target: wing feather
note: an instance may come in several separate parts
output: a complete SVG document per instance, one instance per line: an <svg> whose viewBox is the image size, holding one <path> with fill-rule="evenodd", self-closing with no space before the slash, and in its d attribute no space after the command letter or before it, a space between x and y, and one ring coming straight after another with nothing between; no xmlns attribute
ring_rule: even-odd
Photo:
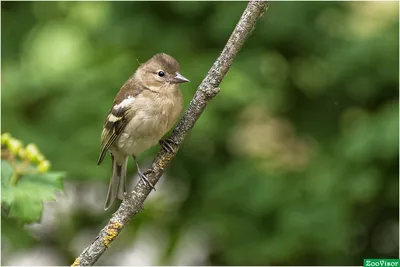
<svg viewBox="0 0 400 267"><path fill-rule="evenodd" d="M132 107L134 104L135 97L137 97L143 90L154 92L148 88L134 82L134 76L132 76L121 88L114 101L113 106L109 112L104 124L102 133L101 138L101 152L97 164L100 165L104 159L106 153L111 147L122 133L124 129L129 122L130 119L134 116Z"/></svg>
<svg viewBox="0 0 400 267"><path fill-rule="evenodd" d="M127 115L131 109L128 105L124 107L121 107L116 109L114 108L111 109L104 124L103 130L101 138L101 147L102 145L100 156L97 164L100 165L104 158L106 153L115 142L122 133L128 122Z"/></svg>

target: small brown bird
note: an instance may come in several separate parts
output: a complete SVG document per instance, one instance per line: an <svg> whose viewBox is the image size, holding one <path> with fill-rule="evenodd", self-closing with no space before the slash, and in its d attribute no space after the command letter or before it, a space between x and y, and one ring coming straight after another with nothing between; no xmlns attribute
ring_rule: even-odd
<svg viewBox="0 0 400 267"><path fill-rule="evenodd" d="M112 160L112 175L105 204L105 209L109 208L116 198L123 200L126 189L126 169L129 156L133 157L140 179L154 189L154 187L140 169L136 159L139 154L158 143L166 150L173 150L172 141L161 139L172 127L178 121L183 105L183 98L179 87L179 83L190 82L179 73L180 69L179 63L172 57L163 53L155 55L145 63L141 65L122 87L115 98L111 109L104 124L101 139L101 151L98 163L100 165L109 149Z"/></svg>

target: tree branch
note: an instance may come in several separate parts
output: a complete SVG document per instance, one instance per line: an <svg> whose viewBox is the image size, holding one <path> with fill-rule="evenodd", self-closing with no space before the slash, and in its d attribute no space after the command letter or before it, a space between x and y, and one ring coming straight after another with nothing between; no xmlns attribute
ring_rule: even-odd
<svg viewBox="0 0 400 267"><path fill-rule="evenodd" d="M267 7L267 1L250 1L247 6L223 50L198 88L186 112L171 134L170 139L176 142L177 146L174 153L168 153L162 150L158 153L153 162L151 168L152 171L147 175L152 184L156 184L166 168L175 156L180 146L211 99L216 96L219 91L219 85L228 71L235 57L254 28L257 20L262 17ZM117 211L113 214L107 225L103 228L95 239L82 253L75 261L72 266L92 266L112 243L121 231L136 214L143 209L143 204L151 190L149 186L140 181L131 193L127 195Z"/></svg>

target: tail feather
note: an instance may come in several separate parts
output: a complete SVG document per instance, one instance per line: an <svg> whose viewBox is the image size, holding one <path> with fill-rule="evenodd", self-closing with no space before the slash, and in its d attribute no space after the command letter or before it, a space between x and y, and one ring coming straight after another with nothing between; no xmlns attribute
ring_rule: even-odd
<svg viewBox="0 0 400 267"><path fill-rule="evenodd" d="M124 194L126 191L126 174L127 162L128 158L124 158L122 165L115 160L113 156L112 158L112 162L113 170L112 176L110 180L109 187L105 204L105 208L104 209L106 210L112 205L116 198L123 200L124 198Z"/></svg>

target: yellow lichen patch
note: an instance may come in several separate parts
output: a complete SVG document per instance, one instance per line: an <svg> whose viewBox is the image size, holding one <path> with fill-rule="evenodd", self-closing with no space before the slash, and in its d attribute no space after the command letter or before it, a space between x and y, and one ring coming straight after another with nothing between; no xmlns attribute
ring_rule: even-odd
<svg viewBox="0 0 400 267"><path fill-rule="evenodd" d="M80 262L79 258L76 258L74 262L71 266L79 266Z"/></svg>
<svg viewBox="0 0 400 267"><path fill-rule="evenodd" d="M160 169L164 169L166 167L167 163L167 162L171 161L172 158L173 157L167 154L165 155L163 155L162 158L158 163L158 165Z"/></svg>
<svg viewBox="0 0 400 267"><path fill-rule="evenodd" d="M113 222L114 228L118 230L122 228L122 224L118 222L115 222L114 224Z"/></svg>
<svg viewBox="0 0 400 267"><path fill-rule="evenodd" d="M108 227L107 232L106 230L106 235L103 239L105 247L109 247L111 242L115 239L118 234L120 229L122 228L122 224L118 222L112 222Z"/></svg>

